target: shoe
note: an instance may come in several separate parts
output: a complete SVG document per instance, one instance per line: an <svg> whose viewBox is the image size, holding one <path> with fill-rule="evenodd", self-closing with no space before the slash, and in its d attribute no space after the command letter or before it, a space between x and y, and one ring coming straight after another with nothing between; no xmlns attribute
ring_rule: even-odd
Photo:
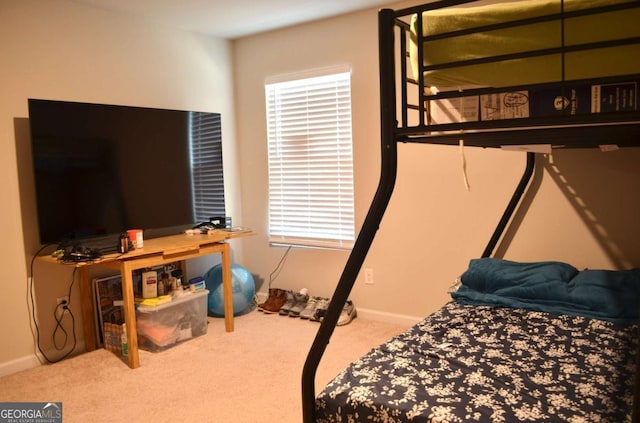
<svg viewBox="0 0 640 423"><path fill-rule="evenodd" d="M294 296L292 291L288 290L287 292L286 290L286 300L284 304L282 306L279 311L279 314L284 316L288 315L295 302Z"/></svg>
<svg viewBox="0 0 640 423"><path fill-rule="evenodd" d="M270 289L269 297L262 305L262 310L265 314L269 314L278 313L281 308L286 302L286 291L281 289Z"/></svg>
<svg viewBox="0 0 640 423"><path fill-rule="evenodd" d="M263 303L259 303L257 306L258 311L262 312L265 305L266 305L273 301L274 298L278 289L274 288L270 288L268 298Z"/></svg>
<svg viewBox="0 0 640 423"><path fill-rule="evenodd" d="M326 313L330 300L329 298L320 298L318 301L316 308L310 320L315 321L322 321Z"/></svg>
<svg viewBox="0 0 640 423"><path fill-rule="evenodd" d="M357 312L355 306L351 300L347 300L340 315L336 325L339 326L345 325L349 323L357 316Z"/></svg>
<svg viewBox="0 0 640 423"><path fill-rule="evenodd" d="M314 296L309 298L303 310L300 312L299 317L302 319L310 319L313 315L316 309L318 303L321 298L321 297Z"/></svg>
<svg viewBox="0 0 640 423"><path fill-rule="evenodd" d="M301 312L305 307L309 299L308 291L305 287L298 292L293 294L294 298L294 303L289 312L289 317L295 317L293 318L299 317Z"/></svg>

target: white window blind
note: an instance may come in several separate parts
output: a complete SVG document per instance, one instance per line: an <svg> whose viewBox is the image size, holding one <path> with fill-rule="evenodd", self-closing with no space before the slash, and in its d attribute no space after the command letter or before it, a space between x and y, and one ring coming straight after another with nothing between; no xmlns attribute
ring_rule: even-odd
<svg viewBox="0 0 640 423"><path fill-rule="evenodd" d="M352 247L354 239L354 205L351 115L351 102L350 71L344 67L339 70L321 71L314 75L289 79L281 78L276 82L267 81L265 86L266 96L268 136L269 202L269 227L270 243L278 244L347 249Z"/></svg>
<svg viewBox="0 0 640 423"><path fill-rule="evenodd" d="M194 206L195 222L208 222L210 217L225 216L224 179L223 174L221 128L221 116L217 113L190 112L191 155L192 177L192 189Z"/></svg>

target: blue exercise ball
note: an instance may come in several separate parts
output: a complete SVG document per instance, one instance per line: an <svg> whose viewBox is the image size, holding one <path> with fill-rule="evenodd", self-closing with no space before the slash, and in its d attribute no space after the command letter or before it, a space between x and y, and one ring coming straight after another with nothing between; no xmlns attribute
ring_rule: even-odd
<svg viewBox="0 0 640 423"><path fill-rule="evenodd" d="M232 264L232 287L234 316L242 313L248 310L253 303L255 292L255 283L252 274L245 268L238 264ZM208 315L215 317L224 317L224 311L222 275L222 265L218 264L207 271L204 276L206 286L209 291L208 298Z"/></svg>

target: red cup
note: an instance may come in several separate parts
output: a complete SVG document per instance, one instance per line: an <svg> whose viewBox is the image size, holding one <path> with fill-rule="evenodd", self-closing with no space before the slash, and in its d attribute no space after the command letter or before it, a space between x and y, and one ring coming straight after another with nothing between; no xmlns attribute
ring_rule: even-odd
<svg viewBox="0 0 640 423"><path fill-rule="evenodd" d="M143 248L143 231L140 229L130 229L132 230L127 230L127 234L132 242L134 249Z"/></svg>

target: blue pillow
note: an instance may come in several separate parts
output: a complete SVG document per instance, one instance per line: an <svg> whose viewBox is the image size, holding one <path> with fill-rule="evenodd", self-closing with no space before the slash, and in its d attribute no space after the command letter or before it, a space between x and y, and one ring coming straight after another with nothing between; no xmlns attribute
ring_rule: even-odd
<svg viewBox="0 0 640 423"><path fill-rule="evenodd" d="M607 270L583 270L568 283L571 302L583 305L589 309L594 316L600 316L604 319L629 323L637 322L639 317L640 301L640 268L615 271Z"/></svg>
<svg viewBox="0 0 640 423"><path fill-rule="evenodd" d="M497 292L517 286L529 286L534 287L539 284L550 285L558 285L564 288L565 283L569 281L578 273L577 269L566 263L551 261L524 263L492 258L483 258L479 259L472 259L468 268L461 277L462 284L480 292Z"/></svg>
<svg viewBox="0 0 640 423"><path fill-rule="evenodd" d="M484 258L471 260L468 270L461 277L462 286L450 295L460 302L479 305L494 305L581 316L606 320L624 324L633 324L638 322L640 305L640 269L615 271L605 270L585 270L580 272L572 266L566 263L550 261L526 263L520 263L499 259Z"/></svg>

